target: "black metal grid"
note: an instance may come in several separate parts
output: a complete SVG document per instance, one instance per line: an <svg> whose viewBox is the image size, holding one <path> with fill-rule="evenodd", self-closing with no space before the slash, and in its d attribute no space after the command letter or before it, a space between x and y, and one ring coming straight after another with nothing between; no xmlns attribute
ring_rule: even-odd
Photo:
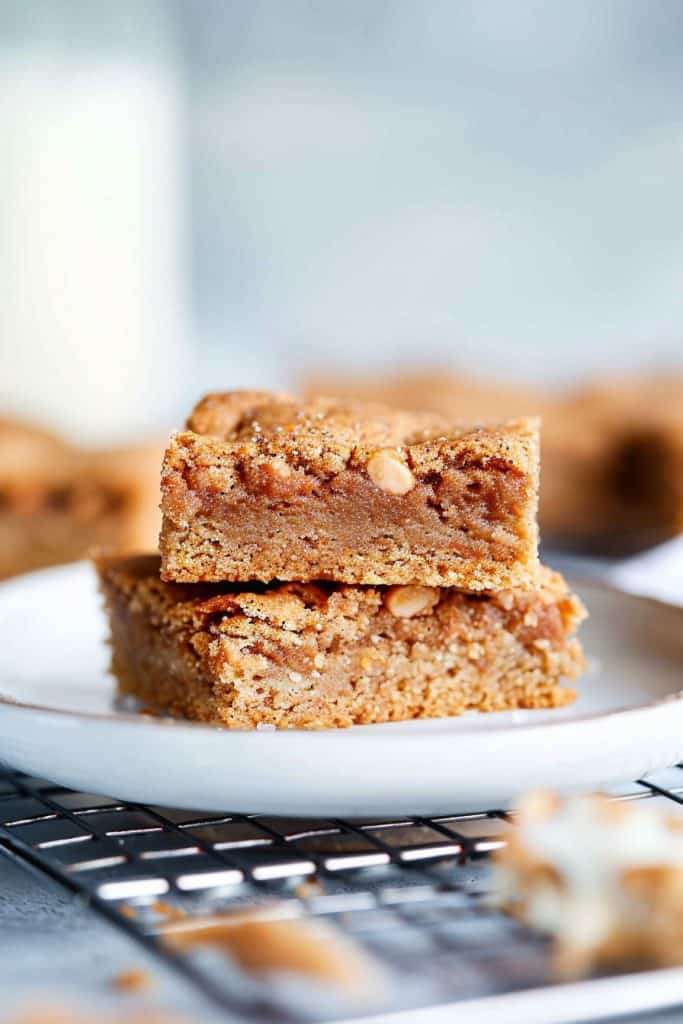
<svg viewBox="0 0 683 1024"><path fill-rule="evenodd" d="M222 1006L236 1009L235 977L196 957L173 955L158 942L159 931L174 910L193 916L238 907L258 906L279 916L325 917L366 947L397 979L392 991L400 1007L477 997L549 984L547 949L537 936L488 908L485 898L488 884L487 854L506 842L506 835L514 826L514 811L484 811L443 816L357 820L286 818L272 816L216 814L131 804L110 797L70 791L51 782L0 769L0 841L92 901L93 906L187 975ZM664 801L683 815L683 765L609 791L614 799ZM262 1001L246 1006L241 992L239 1010L246 1018L263 1019Z"/></svg>

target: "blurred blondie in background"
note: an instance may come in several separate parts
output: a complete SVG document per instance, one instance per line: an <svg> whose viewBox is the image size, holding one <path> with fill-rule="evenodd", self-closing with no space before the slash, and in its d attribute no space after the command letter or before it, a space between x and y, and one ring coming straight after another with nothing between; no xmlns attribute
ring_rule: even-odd
<svg viewBox="0 0 683 1024"><path fill-rule="evenodd" d="M447 369L406 369L399 373L366 378L343 377L313 378L305 382L311 391L345 395L365 395L401 408L430 410L471 422L538 414L542 423L540 522L543 539L562 548L619 554L656 544L683 531L683 372L644 372L630 377L600 377L556 391L500 383L496 379L475 378Z"/></svg>
<svg viewBox="0 0 683 1024"><path fill-rule="evenodd" d="M0 0L0 281L0 576L104 550L142 550L156 547L159 466L164 440L203 391L252 386L368 396L398 407L431 409L470 423L539 414L543 422L541 526L545 539L579 551L630 551L683 531L683 135L681 114L683 10L676 0L554 2L363 0L334 3L221 0Z"/></svg>

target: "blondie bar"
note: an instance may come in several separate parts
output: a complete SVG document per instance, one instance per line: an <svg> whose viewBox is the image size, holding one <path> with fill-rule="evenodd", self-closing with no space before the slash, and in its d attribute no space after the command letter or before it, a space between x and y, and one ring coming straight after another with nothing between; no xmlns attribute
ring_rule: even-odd
<svg viewBox="0 0 683 1024"><path fill-rule="evenodd" d="M560 976L574 977L605 967L621 968L683 964L683 818L653 810L647 800L613 803L600 794L565 798L546 793L535 793L523 800L507 845L494 856L493 879L496 902L533 927L550 935L554 941L555 968Z"/></svg>
<svg viewBox="0 0 683 1024"><path fill-rule="evenodd" d="M613 522L642 541L640 546L649 546L683 531L683 374L675 371L645 375L598 380L579 392L576 403L582 417L600 421L605 434L618 437L617 456L613 462L614 470L610 483L621 508Z"/></svg>
<svg viewBox="0 0 683 1024"><path fill-rule="evenodd" d="M146 550L155 545L160 523L158 508L158 482L161 445L153 444L108 451L83 451L36 427L16 421L0 420L0 578L35 569L84 557L93 548L131 551Z"/></svg>
<svg viewBox="0 0 683 1024"><path fill-rule="evenodd" d="M537 541L538 430L535 421L521 420L484 428L460 428L433 414L405 413L379 405L319 397L302 404L289 396L255 392L208 395L193 412L186 431L171 438L162 470L162 577L176 582L329 579L345 583L453 586L472 591L534 585L538 568Z"/></svg>
<svg viewBox="0 0 683 1024"><path fill-rule="evenodd" d="M468 709L491 710L563 706L574 700L575 692L561 683L578 675L584 663L575 631L586 612L560 576L543 567L536 589L477 594L416 585L381 587L318 582L237 585L164 583L160 578L158 558L151 556L134 559L103 559L97 564L110 620L113 671L121 693L133 695L148 705L186 717L243 729L265 724L281 727L318 728L458 714Z"/></svg>

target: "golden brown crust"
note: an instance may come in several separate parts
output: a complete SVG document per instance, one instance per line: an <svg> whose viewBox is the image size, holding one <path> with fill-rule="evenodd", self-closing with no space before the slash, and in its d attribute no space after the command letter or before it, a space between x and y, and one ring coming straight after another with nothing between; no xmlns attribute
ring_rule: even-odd
<svg viewBox="0 0 683 1024"><path fill-rule="evenodd" d="M162 571L165 579L185 582L260 579L308 580L321 578L353 583L446 585L475 590L534 585L537 568L538 429L535 420L523 420L482 428L452 426L436 415L392 411L384 406L317 397L304 404L284 396L265 396L260 393L234 393L205 397L189 420L190 429L170 439L162 474Z"/></svg>
<svg viewBox="0 0 683 1024"><path fill-rule="evenodd" d="M396 609L396 589L326 583L293 583L243 586L224 584L181 585L161 582L155 557L133 560L100 560L98 568L110 615L114 669L121 691L183 716L243 729L266 723L280 727L314 728L457 714L467 709L496 710L513 707L556 707L572 701L574 692L562 686L562 679L578 676L584 662L574 633L585 612L559 575L543 569L539 588L473 596L450 589L439 590L435 599Z"/></svg>

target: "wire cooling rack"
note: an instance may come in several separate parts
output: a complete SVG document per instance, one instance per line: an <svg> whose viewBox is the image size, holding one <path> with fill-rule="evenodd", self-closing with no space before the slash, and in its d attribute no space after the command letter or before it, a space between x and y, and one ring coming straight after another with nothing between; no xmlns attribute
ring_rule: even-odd
<svg viewBox="0 0 683 1024"><path fill-rule="evenodd" d="M104 796L68 790L53 783L0 768L0 842L90 901L94 909L189 978L219 1007L239 1013L244 1020L323 1019L329 1010L269 1003L268 989L245 988L217 957L172 952L159 941L160 930L176 912L191 916L254 906L278 916L326 918L368 951L394 981L383 1004L374 1010L396 1011L419 1006L425 1008L510 994L552 990L545 941L517 923L491 910L487 905L488 853L504 844L514 824L514 811L475 810L465 815L355 820L289 818L259 815L210 814L187 809L137 805ZM609 791L616 800L647 800L683 815L683 767L676 767ZM650 984L649 1005L670 1005L674 998L664 985L659 1000ZM608 1017L592 1004L589 1018Z"/></svg>

